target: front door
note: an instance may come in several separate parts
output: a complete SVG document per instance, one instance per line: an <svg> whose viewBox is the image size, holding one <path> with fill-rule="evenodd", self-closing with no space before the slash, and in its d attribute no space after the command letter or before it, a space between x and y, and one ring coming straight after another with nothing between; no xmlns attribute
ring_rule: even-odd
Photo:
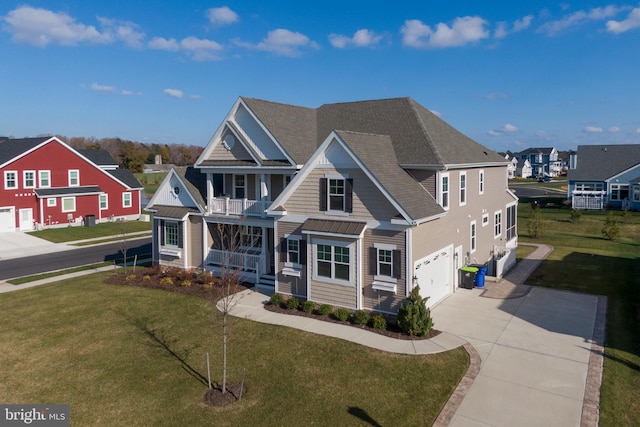
<svg viewBox="0 0 640 427"><path fill-rule="evenodd" d="M33 230L33 212L32 208L28 208L24 209L19 209L20 223L20 231L26 231Z"/></svg>

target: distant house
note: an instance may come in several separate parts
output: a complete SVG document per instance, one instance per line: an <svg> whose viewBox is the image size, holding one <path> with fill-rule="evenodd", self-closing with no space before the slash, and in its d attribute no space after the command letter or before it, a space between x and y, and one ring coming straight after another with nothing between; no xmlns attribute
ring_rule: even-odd
<svg viewBox="0 0 640 427"><path fill-rule="evenodd" d="M513 155L521 162L528 160L531 167L533 176L547 176L554 177L559 176L562 172L562 162L558 157L558 152L556 148L552 147L544 147L540 148L530 148Z"/></svg>
<svg viewBox="0 0 640 427"><path fill-rule="evenodd" d="M572 202L572 207L578 209L603 209L608 207L622 209L640 210L640 144L622 144L620 145L584 145L578 146L577 153L572 156L568 173L568 196Z"/></svg>
<svg viewBox="0 0 640 427"><path fill-rule="evenodd" d="M509 162L507 166L507 175L508 179L512 179L516 177L516 173L518 162L517 158L515 157L510 158L509 154L505 154L505 159Z"/></svg>
<svg viewBox="0 0 640 427"><path fill-rule="evenodd" d="M409 97L403 98L329 104L314 109L243 97L234 103L193 168L176 169L166 177L147 207L153 214L153 260L160 265L205 269L218 273L230 265L241 270L243 279L283 294L342 307L393 313L416 285L432 306L460 287L458 269L466 264L487 264L496 275L512 257L517 243L517 197L507 189L506 159L465 136ZM233 231L226 237L216 234L223 226Z"/></svg>
<svg viewBox="0 0 640 427"><path fill-rule="evenodd" d="M0 232L50 227L82 224L88 215L96 223L120 218L137 219L140 214L140 191L142 187L130 171L119 169L117 164L105 150L76 150L54 136L34 138L0 140Z"/></svg>
<svg viewBox="0 0 640 427"><path fill-rule="evenodd" d="M531 165L528 160L520 160L516 168L516 176L523 178L529 178L533 176L533 169Z"/></svg>

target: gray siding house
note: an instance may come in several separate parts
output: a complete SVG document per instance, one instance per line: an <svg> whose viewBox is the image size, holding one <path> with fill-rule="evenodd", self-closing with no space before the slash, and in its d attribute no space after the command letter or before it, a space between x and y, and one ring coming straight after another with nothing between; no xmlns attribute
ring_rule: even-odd
<svg viewBox="0 0 640 427"><path fill-rule="evenodd" d="M401 302L416 285L432 306L458 289L458 269L466 264L488 264L491 273L500 275L506 259L513 260L517 243L516 222L517 198L507 189L507 160L465 136L410 98L402 98L329 104L314 109L243 97L237 100L192 168L169 174L148 206L154 213L154 260L160 264L219 271L229 262L244 272L244 279L284 294L341 307L395 313ZM232 251L218 231L229 230L238 237Z"/></svg>

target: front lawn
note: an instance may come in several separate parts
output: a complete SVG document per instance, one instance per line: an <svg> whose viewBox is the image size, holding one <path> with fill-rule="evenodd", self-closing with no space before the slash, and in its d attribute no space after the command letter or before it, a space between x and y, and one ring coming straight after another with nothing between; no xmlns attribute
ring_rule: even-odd
<svg viewBox="0 0 640 427"><path fill-rule="evenodd" d="M137 221L127 221L125 222L116 221L97 224L93 227L78 226L57 228L51 228L27 233L33 236L47 240L54 243L62 243L80 240L114 236L120 239L126 234L147 231L151 232L151 222Z"/></svg>
<svg viewBox="0 0 640 427"><path fill-rule="evenodd" d="M603 382L601 391L600 426L640 425L640 402L638 398L640 385L640 212L628 212L625 217L621 211L612 211L620 228L620 237L615 241L605 240L601 232L608 212L594 211L584 211L577 222L570 222L571 210L562 206L562 201L549 199L540 203L551 207L542 209L546 229L542 238L532 239L527 236L527 221L531 208L530 203L519 203L519 238L521 242L540 242L552 245L555 249L528 280L527 284L608 296L607 322Z"/></svg>
<svg viewBox="0 0 640 427"><path fill-rule="evenodd" d="M258 425L264 426L305 425L430 425L467 369L468 356L462 348L436 355L416 356L389 354L344 341L292 329L233 318L229 346L229 380L239 381L244 367L247 394L230 408L216 409L202 404L206 383L205 353L210 352L213 380L220 381L221 314L203 299L158 290L112 285L103 282L110 273L101 273L0 295L0 375L0 403L70 403L71 425L132 426Z"/></svg>

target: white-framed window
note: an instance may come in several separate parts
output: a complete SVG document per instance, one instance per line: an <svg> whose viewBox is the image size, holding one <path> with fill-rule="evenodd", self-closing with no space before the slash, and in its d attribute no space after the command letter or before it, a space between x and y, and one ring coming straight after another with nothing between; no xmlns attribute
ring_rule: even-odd
<svg viewBox="0 0 640 427"><path fill-rule="evenodd" d="M106 194L100 194L99 197L99 202L100 210L104 210L108 209L108 194L104 193Z"/></svg>
<svg viewBox="0 0 640 427"><path fill-rule="evenodd" d="M501 211L496 211L494 214L494 238L497 238L501 236L502 232L502 211L500 210Z"/></svg>
<svg viewBox="0 0 640 427"><path fill-rule="evenodd" d="M57 204L57 199L53 197L49 198L47 198L47 207L55 207Z"/></svg>
<svg viewBox="0 0 640 427"><path fill-rule="evenodd" d="M76 210L76 198L74 197L63 197L62 199L61 197L62 208L62 212L66 213L67 212L75 212Z"/></svg>
<svg viewBox="0 0 640 427"><path fill-rule="evenodd" d="M18 184L17 173L16 171L5 171L4 174L4 188L7 189L16 189L18 188Z"/></svg>
<svg viewBox="0 0 640 427"><path fill-rule="evenodd" d="M577 182L575 185L575 191L603 191L603 183L601 182Z"/></svg>
<svg viewBox="0 0 640 427"><path fill-rule="evenodd" d="M179 226L178 222L172 221L164 221L164 238L163 245L166 246L178 248L179 244Z"/></svg>
<svg viewBox="0 0 640 427"><path fill-rule="evenodd" d="M611 188L610 200L624 200L629 198L629 185L627 184L611 184L610 188Z"/></svg>
<svg viewBox="0 0 640 427"><path fill-rule="evenodd" d="M479 194L482 195L484 194L485 178L485 174L484 170L481 169L479 172Z"/></svg>
<svg viewBox="0 0 640 427"><path fill-rule="evenodd" d="M516 203L511 205L507 206L506 213L506 239L507 241L511 240L516 237L517 233L517 218Z"/></svg>
<svg viewBox="0 0 640 427"><path fill-rule="evenodd" d="M301 259L301 236L286 236L286 258L284 261L286 266L298 266L302 264Z"/></svg>
<svg viewBox="0 0 640 427"><path fill-rule="evenodd" d="M246 188L246 175L233 175L233 190L235 199L243 199L247 197Z"/></svg>
<svg viewBox="0 0 640 427"><path fill-rule="evenodd" d="M459 202L460 206L466 205L466 195L467 184L466 180L467 176L466 172L460 172L459 193Z"/></svg>
<svg viewBox="0 0 640 427"><path fill-rule="evenodd" d="M30 188L35 188L36 186L36 172L32 170L26 170L24 171L23 172L23 188L27 189Z"/></svg>
<svg viewBox="0 0 640 427"><path fill-rule="evenodd" d="M39 172L38 170L39 178L39 188L47 188L51 187L50 176L50 171L48 170L40 170Z"/></svg>
<svg viewBox="0 0 640 427"><path fill-rule="evenodd" d="M79 170L69 170L68 173L68 186L72 187L81 185L80 184L80 179L79 174L80 174Z"/></svg>
<svg viewBox="0 0 640 427"><path fill-rule="evenodd" d="M262 227L254 226L241 226L241 246L245 248L262 248Z"/></svg>
<svg viewBox="0 0 640 427"><path fill-rule="evenodd" d="M372 262L372 270L371 272L374 276L374 280L377 281L391 282L395 283L400 276L400 253L395 245L378 243L374 243L374 246L372 247L371 256L375 258L369 261Z"/></svg>
<svg viewBox="0 0 640 427"><path fill-rule="evenodd" d="M354 274L353 269L354 264L353 255L354 244L345 242L316 239L313 246L314 258L313 279L330 283L344 285L353 285Z"/></svg>
<svg viewBox="0 0 640 427"><path fill-rule="evenodd" d="M475 220L470 222L470 253L474 253L476 251L477 237L477 233L476 222Z"/></svg>
<svg viewBox="0 0 640 427"><path fill-rule="evenodd" d="M130 192L125 192L123 193L122 194L122 199L123 207L126 208L131 207L132 205L132 196Z"/></svg>
<svg viewBox="0 0 640 427"><path fill-rule="evenodd" d="M329 201L328 206L329 210L344 211L345 189L345 183L344 179L339 179L330 178L328 181L328 193Z"/></svg>
<svg viewBox="0 0 640 427"><path fill-rule="evenodd" d="M320 211L327 212L333 214L342 214L352 212L353 202L352 193L353 195L353 180L345 176L339 175L328 175L320 179Z"/></svg>
<svg viewBox="0 0 640 427"><path fill-rule="evenodd" d="M449 185L450 187L449 175L448 173L444 173L440 175L440 203L444 210L449 210L449 194L450 190Z"/></svg>
<svg viewBox="0 0 640 427"><path fill-rule="evenodd" d="M490 214L486 213L482 215L482 227L484 227L488 225L489 223L489 215Z"/></svg>
<svg viewBox="0 0 640 427"><path fill-rule="evenodd" d="M640 186L636 185L633 188L632 192L633 194L633 201L640 201Z"/></svg>

